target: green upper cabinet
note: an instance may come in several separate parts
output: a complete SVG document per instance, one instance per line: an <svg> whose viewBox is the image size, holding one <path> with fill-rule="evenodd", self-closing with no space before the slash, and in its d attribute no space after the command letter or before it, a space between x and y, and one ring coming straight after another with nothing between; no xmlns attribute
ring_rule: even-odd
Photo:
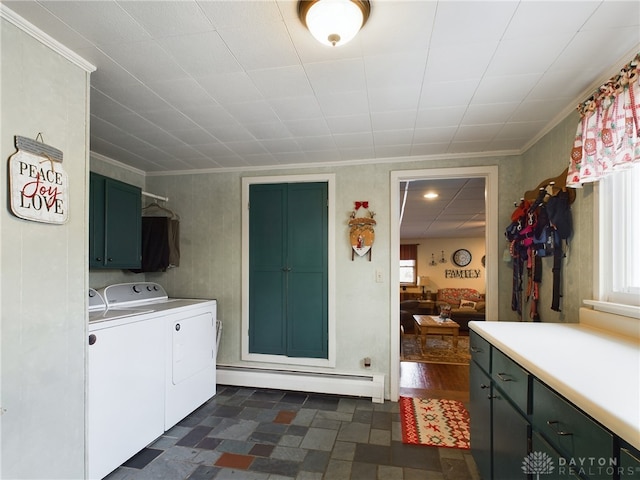
<svg viewBox="0 0 640 480"><path fill-rule="evenodd" d="M141 188L106 177L90 172L89 258L89 268L129 269L140 268L141 256Z"/></svg>

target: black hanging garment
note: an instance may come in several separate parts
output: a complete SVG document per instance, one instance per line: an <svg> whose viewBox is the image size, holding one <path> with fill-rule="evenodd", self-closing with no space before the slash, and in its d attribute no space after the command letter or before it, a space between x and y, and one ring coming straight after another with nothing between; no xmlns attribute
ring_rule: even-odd
<svg viewBox="0 0 640 480"><path fill-rule="evenodd" d="M555 227L554 244L553 285L553 293L551 309L555 311L561 311L560 307L561 291L561 275L562 259L565 257L562 245L563 239L566 243L572 232L572 217L570 208L569 195L567 191L561 191L547 201L547 209L550 222Z"/></svg>
<svg viewBox="0 0 640 480"><path fill-rule="evenodd" d="M147 216L142 217L141 254L142 252L141 269L131 270L136 273L165 271L170 267L175 267L179 266L180 257L179 244L179 221L168 217L162 217Z"/></svg>

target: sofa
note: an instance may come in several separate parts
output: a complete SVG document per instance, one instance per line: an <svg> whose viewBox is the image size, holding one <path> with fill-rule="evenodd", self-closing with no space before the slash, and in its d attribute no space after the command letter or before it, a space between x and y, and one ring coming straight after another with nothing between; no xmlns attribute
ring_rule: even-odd
<svg viewBox="0 0 640 480"><path fill-rule="evenodd" d="M415 331L415 324L413 315L425 315L434 314L432 309L421 308L419 300L416 299L406 300L400 302L400 321L403 334L413 334Z"/></svg>
<svg viewBox="0 0 640 480"><path fill-rule="evenodd" d="M473 320L476 321L485 321L485 296L474 289L468 288L443 288L437 290L436 301L436 309L439 314L440 307L447 305L451 308L450 315L451 319L460 325L460 331L469 331L468 323Z"/></svg>

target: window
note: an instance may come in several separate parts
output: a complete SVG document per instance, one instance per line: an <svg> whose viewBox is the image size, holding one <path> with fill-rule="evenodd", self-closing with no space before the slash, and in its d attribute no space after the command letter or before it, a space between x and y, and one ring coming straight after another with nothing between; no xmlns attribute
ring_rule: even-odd
<svg viewBox="0 0 640 480"><path fill-rule="evenodd" d="M640 164L636 164L633 168L618 171L604 177L599 183L599 280L597 301L636 306L640 306L640 252L637 247L637 240L640 236L640 216L636 213L640 200Z"/></svg>
<svg viewBox="0 0 640 480"><path fill-rule="evenodd" d="M401 285L416 285L417 276L417 249L418 245L400 245L400 270L399 279Z"/></svg>

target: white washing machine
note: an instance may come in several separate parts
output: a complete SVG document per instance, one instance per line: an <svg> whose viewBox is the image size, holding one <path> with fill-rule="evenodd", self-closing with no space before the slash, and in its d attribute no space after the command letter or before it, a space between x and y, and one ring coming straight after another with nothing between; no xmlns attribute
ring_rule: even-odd
<svg viewBox="0 0 640 480"><path fill-rule="evenodd" d="M216 320L218 303L214 300L168 298L163 286L150 282L113 284L98 291L89 291L89 370L88 384L89 478L102 478L213 396L216 390L216 336L220 326Z"/></svg>

